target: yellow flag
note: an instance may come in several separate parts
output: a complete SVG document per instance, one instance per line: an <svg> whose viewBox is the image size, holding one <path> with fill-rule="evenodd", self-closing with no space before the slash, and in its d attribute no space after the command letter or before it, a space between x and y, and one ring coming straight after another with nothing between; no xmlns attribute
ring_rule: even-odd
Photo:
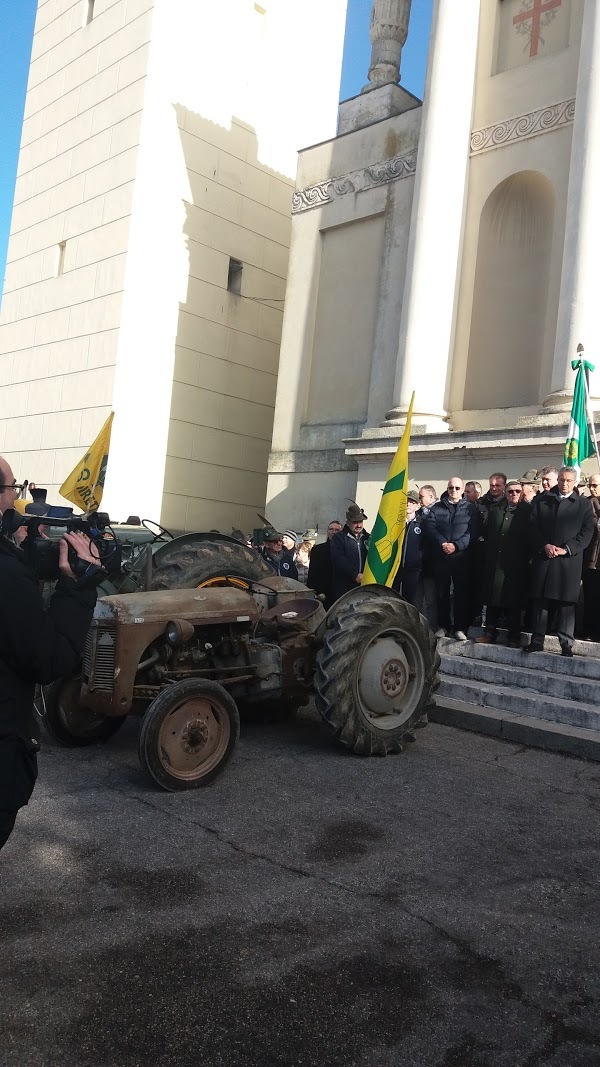
<svg viewBox="0 0 600 1067"><path fill-rule="evenodd" d="M389 470L378 513L369 541L368 554L361 585L376 584L391 587L400 564L402 549L405 533L407 505L408 457L414 396L413 392L410 404L405 428L396 453Z"/></svg>
<svg viewBox="0 0 600 1067"><path fill-rule="evenodd" d="M112 423L114 416L112 411L98 435L82 459L76 466L60 488L60 495L67 499L86 512L97 511L101 503L107 467Z"/></svg>

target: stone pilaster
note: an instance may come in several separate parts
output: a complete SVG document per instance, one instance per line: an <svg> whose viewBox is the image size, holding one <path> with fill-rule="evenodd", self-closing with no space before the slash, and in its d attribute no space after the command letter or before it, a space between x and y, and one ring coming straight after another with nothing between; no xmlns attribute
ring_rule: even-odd
<svg viewBox="0 0 600 1067"><path fill-rule="evenodd" d="M571 404L574 377L570 361L576 357L578 344L583 344L588 358L599 368L600 362L600 321L598 315L598 237L600 233L600 94L600 5L597 0L585 0L571 156L564 250L554 359L550 395L543 404L548 412L569 411ZM599 376L596 372L590 383L592 395L597 397Z"/></svg>
<svg viewBox="0 0 600 1067"><path fill-rule="evenodd" d="M403 423L413 391L417 392L413 420L432 431L445 428L445 390L450 357L468 167L477 51L480 0L461 0L460 5L443 0L436 0L433 15L431 46L427 76L421 136L419 145L405 287L403 301L393 406L386 417L390 422Z"/></svg>

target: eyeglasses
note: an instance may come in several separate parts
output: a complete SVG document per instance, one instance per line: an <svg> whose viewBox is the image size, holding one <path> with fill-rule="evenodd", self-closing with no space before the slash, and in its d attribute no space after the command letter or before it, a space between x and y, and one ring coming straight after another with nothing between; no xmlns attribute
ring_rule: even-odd
<svg viewBox="0 0 600 1067"><path fill-rule="evenodd" d="M13 490L19 493L25 489L27 483L20 484L15 482L11 485L4 485L0 484L0 492L8 490Z"/></svg>
<svg viewBox="0 0 600 1067"><path fill-rule="evenodd" d="M517 494L521 493L522 490L520 489L508 489L507 492L509 494Z"/></svg>
<svg viewBox="0 0 600 1067"><path fill-rule="evenodd" d="M462 491L462 486L456 485L449 485L448 487L448 491Z"/></svg>

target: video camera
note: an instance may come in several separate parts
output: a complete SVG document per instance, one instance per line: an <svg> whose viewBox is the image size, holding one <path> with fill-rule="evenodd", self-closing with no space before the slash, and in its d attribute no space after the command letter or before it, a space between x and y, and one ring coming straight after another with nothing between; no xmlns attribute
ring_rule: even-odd
<svg viewBox="0 0 600 1067"><path fill-rule="evenodd" d="M95 513L88 520L73 515L72 509L45 507L44 514L21 514L12 510L4 511L1 528L3 534L10 537L21 527L26 527L27 534L20 546L28 563L40 581L53 581L59 577L59 543L64 533L79 532L86 534L97 548L99 559L98 564L110 574L120 571L121 561L121 545L110 529L110 519L107 513ZM68 544L68 557L70 566L77 580L83 578L90 565L78 557L72 546ZM40 534L40 526L47 530L48 534Z"/></svg>

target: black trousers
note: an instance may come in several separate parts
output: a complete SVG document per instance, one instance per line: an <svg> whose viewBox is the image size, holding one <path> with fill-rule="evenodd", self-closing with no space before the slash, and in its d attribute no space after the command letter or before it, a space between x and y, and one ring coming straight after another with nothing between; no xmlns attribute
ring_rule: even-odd
<svg viewBox="0 0 600 1067"><path fill-rule="evenodd" d="M595 640L600 640L600 571L587 568L583 570L583 593L584 597L583 612L583 628L584 636L588 636Z"/></svg>
<svg viewBox="0 0 600 1067"><path fill-rule="evenodd" d="M419 570L408 570L402 567L398 572L393 584L395 589L410 603L414 605L416 601L420 572Z"/></svg>
<svg viewBox="0 0 600 1067"><path fill-rule="evenodd" d="M17 814L16 810L12 811L0 811L0 850L4 845L10 836L14 827Z"/></svg>
<svg viewBox="0 0 600 1067"><path fill-rule="evenodd" d="M556 628L561 647L571 647L574 640L575 616L576 604L557 601L544 598L536 600L534 614L534 626L531 641L532 646L542 648L547 631L550 612L556 612L557 622Z"/></svg>
<svg viewBox="0 0 600 1067"><path fill-rule="evenodd" d="M471 592L470 580L471 574L471 563L470 556L466 553L456 556L446 556L442 559L436 561L435 572L435 578L438 607L438 620L439 626L447 630L461 630L466 632L470 624ZM454 616L453 625L451 619L450 599L451 583L454 591L453 612Z"/></svg>
<svg viewBox="0 0 600 1067"><path fill-rule="evenodd" d="M521 634L521 617L522 611L521 606L505 608L488 604L486 608L486 622L485 629L486 633L497 636L498 625L501 615L505 615L507 621L508 631L508 639L512 641L520 640Z"/></svg>

